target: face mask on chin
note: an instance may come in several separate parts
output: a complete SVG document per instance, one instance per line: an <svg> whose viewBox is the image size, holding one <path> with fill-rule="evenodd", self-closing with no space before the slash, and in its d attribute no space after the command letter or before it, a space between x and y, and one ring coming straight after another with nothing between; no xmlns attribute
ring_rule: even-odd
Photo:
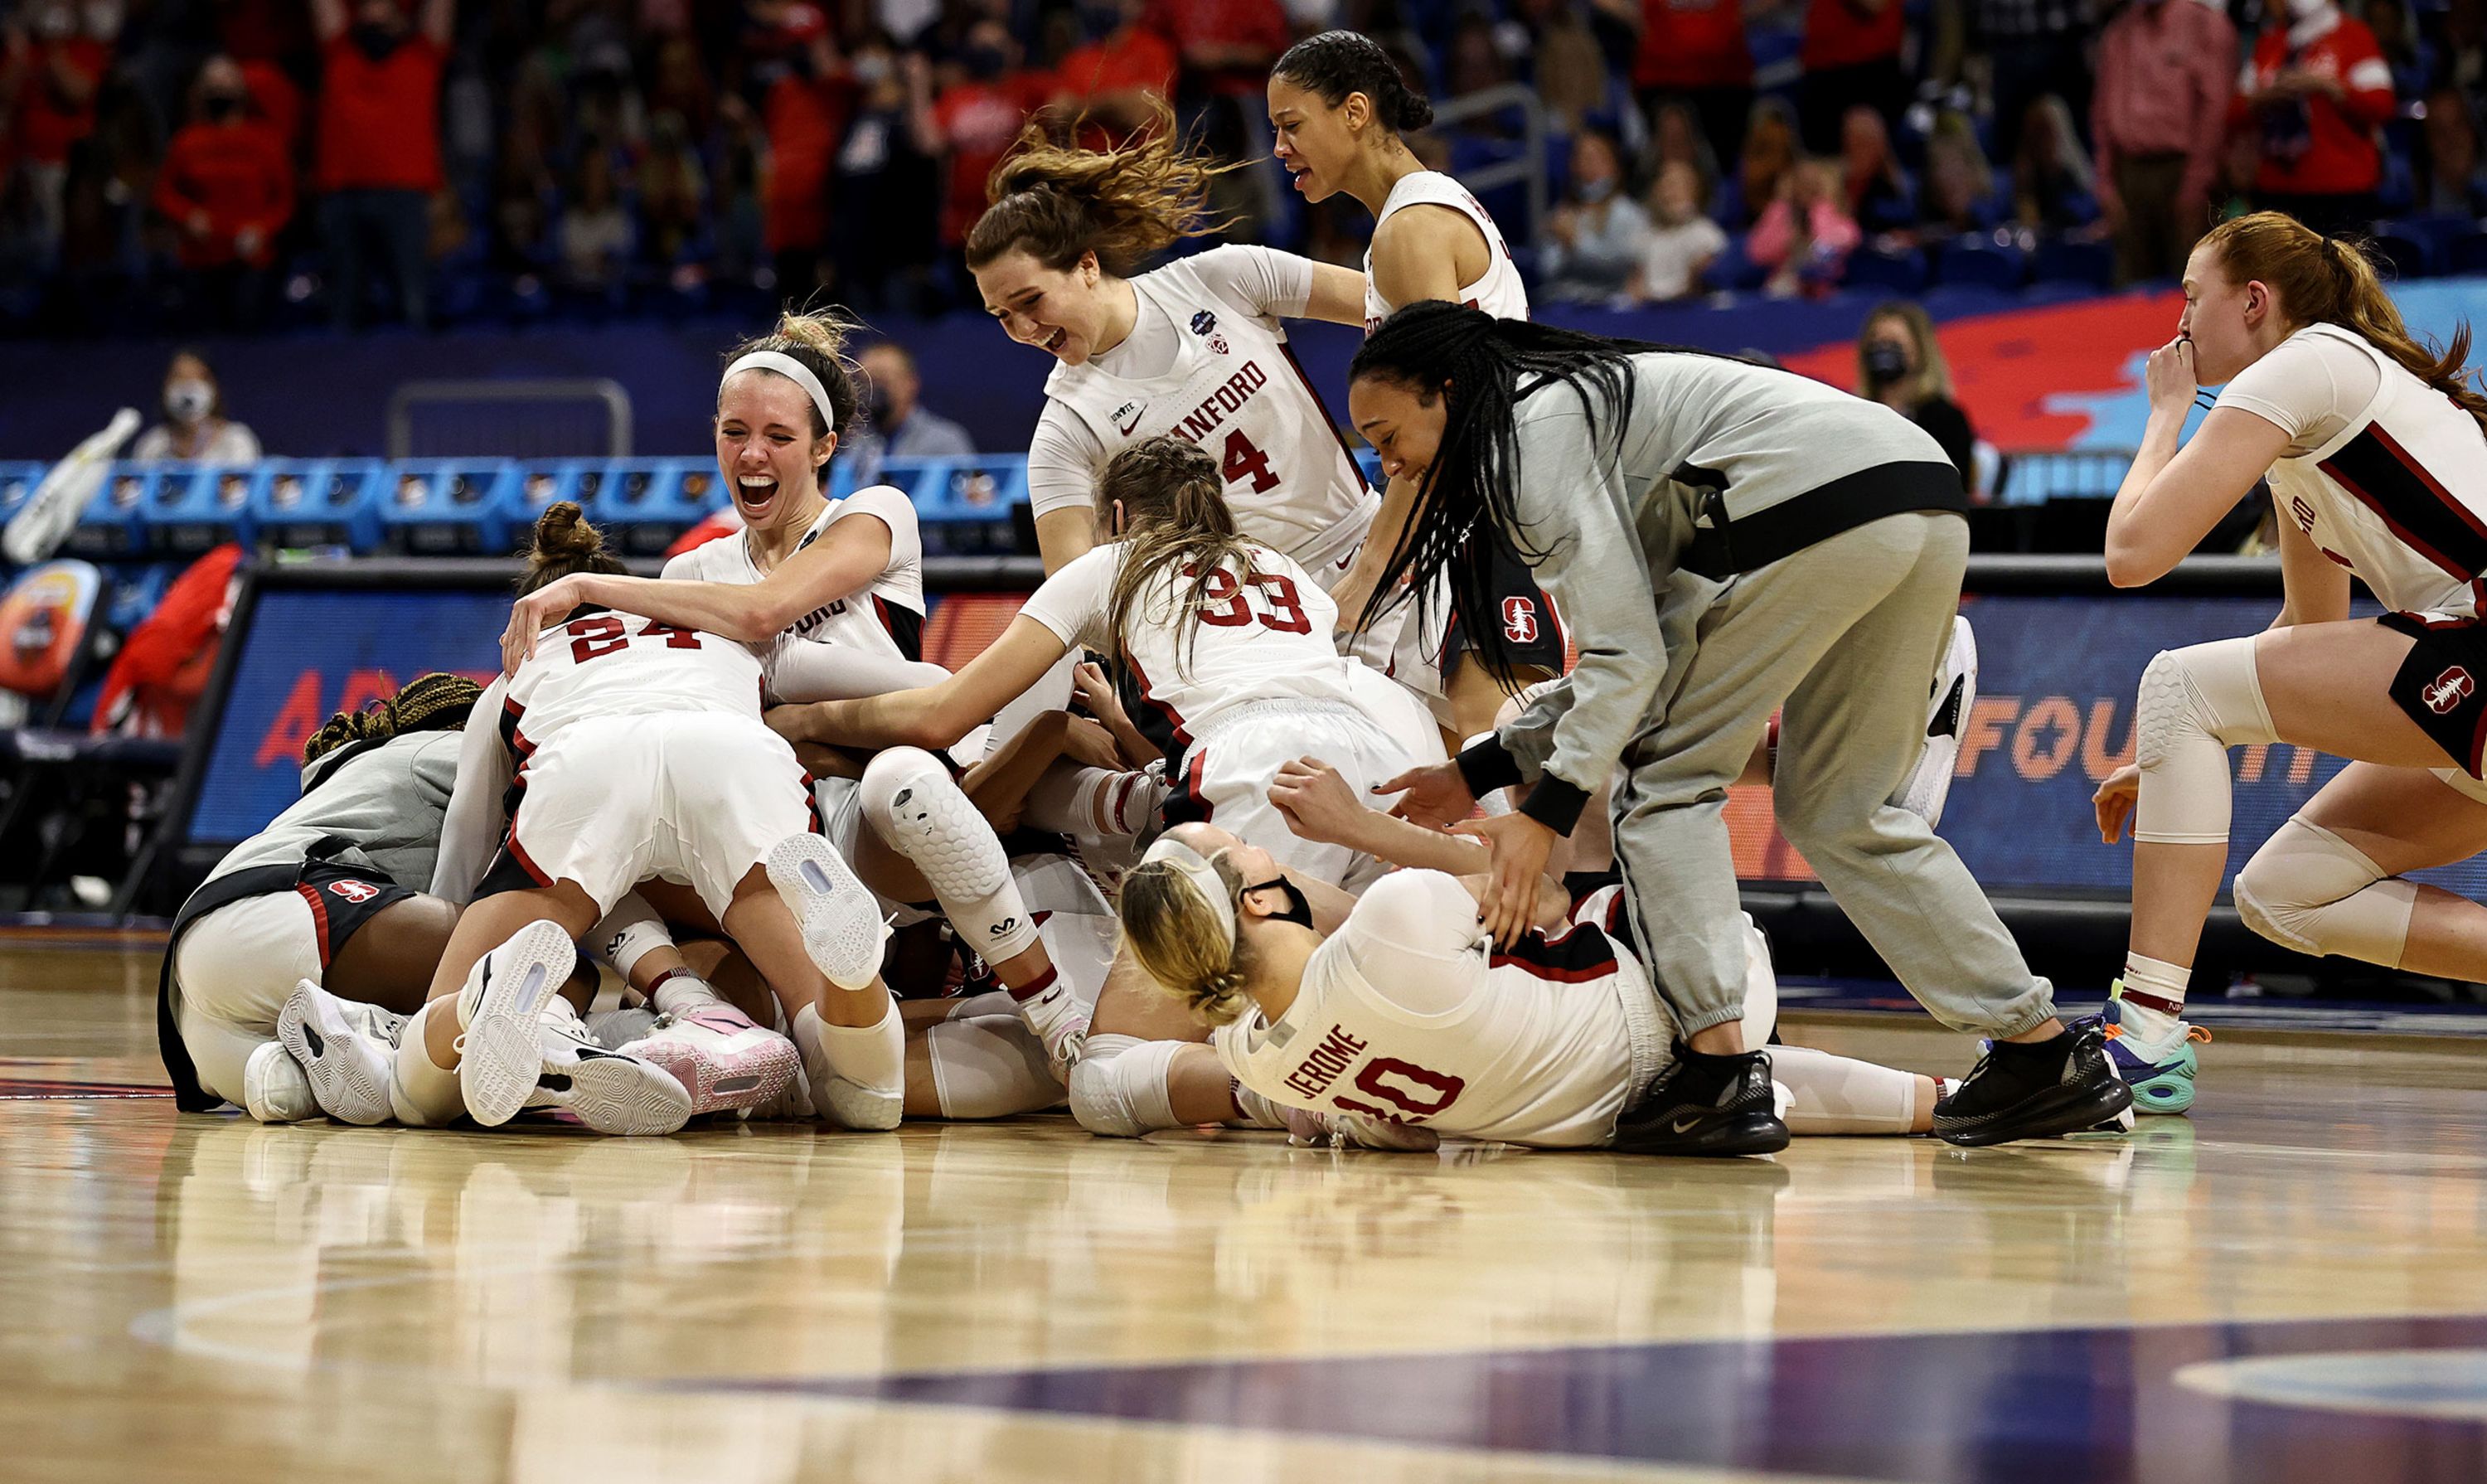
<svg viewBox="0 0 2487 1484"><path fill-rule="evenodd" d="M1613 179L1583 180L1578 186L1578 193L1582 203L1588 205L1597 205L1607 200L1613 194L1616 182Z"/></svg>
<svg viewBox="0 0 2487 1484"><path fill-rule="evenodd" d="M1244 887L1244 894L1268 888L1276 888L1285 895L1290 905L1287 910L1273 915L1278 919L1294 923L1308 930L1314 929L1309 901L1293 882L1282 875L1264 882Z"/></svg>
<svg viewBox="0 0 2487 1484"><path fill-rule="evenodd" d="M182 379L167 384L164 396L164 406L168 415L176 422L184 426L195 425L207 417L212 406L214 399L213 388L207 382L195 379Z"/></svg>

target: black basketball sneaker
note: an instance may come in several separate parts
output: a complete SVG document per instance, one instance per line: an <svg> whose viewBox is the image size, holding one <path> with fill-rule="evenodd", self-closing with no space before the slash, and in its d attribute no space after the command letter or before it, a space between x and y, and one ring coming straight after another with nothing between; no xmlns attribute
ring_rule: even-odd
<svg viewBox="0 0 2487 1484"><path fill-rule="evenodd" d="M1996 1040L1958 1089L1936 1104L1934 1122L1935 1134L1955 1145L1981 1146L2021 1139L2047 1137L2092 1129L2130 1108L2133 1094L2109 1060L2103 1030L2095 1020L2083 1020L2048 1041L2024 1046Z"/></svg>
<svg viewBox="0 0 2487 1484"><path fill-rule="evenodd" d="M1620 1152L1656 1155L1721 1157L1771 1154L1787 1147L1789 1131L1776 1114L1768 1056L1759 1050L1722 1056L1692 1052L1680 1039L1673 1047L1674 1061L1654 1079L1637 1105L1620 1116L1611 1147Z"/></svg>

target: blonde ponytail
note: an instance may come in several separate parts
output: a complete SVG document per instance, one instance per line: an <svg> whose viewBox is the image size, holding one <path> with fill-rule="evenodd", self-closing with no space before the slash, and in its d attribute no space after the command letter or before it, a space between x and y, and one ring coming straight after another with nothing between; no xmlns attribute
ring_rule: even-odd
<svg viewBox="0 0 2487 1484"><path fill-rule="evenodd" d="M1144 861L1124 876L1119 901L1123 940L1133 958L1165 991L1186 1004L1195 1022L1212 1026L1233 1022L1252 1005L1245 989L1251 967L1249 946L1223 922L1191 881L1168 861ZM1231 895L1241 895L1242 881L1221 854L1209 861Z"/></svg>

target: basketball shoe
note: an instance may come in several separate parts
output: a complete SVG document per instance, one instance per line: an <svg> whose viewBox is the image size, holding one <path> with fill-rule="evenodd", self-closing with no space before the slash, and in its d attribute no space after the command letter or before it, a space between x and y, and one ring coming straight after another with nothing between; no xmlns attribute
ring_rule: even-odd
<svg viewBox="0 0 2487 1484"><path fill-rule="evenodd" d="M850 992L867 989L880 975L888 928L881 922L876 898L827 842L818 834L804 833L788 837L772 850L766 865L770 882L799 923L808 954L831 984Z"/></svg>
<svg viewBox="0 0 2487 1484"><path fill-rule="evenodd" d="M540 1008L535 1027L539 1060L537 1081L522 1105L528 1108L567 1108L589 1127L602 1134L628 1135L665 1134L680 1131L693 1110L692 1094L672 1073L631 1050L608 1050L598 1045L570 1002L555 994Z"/></svg>
<svg viewBox="0 0 2487 1484"><path fill-rule="evenodd" d="M1917 763L1890 801L1893 806L1923 817L1930 828L1939 824L1951 786L1966 718L1976 698L1978 684L1978 656L1973 630L1966 615L1955 615L1950 642L1935 678L1923 746Z"/></svg>
<svg viewBox="0 0 2487 1484"><path fill-rule="evenodd" d="M1673 1045L1673 1061L1655 1078L1637 1104L1619 1118L1611 1147L1621 1152L1661 1155L1730 1156L1772 1154L1786 1148L1791 1135L1779 1115L1767 1052L1749 1051L1729 1055L1695 1053L1681 1039Z"/></svg>
<svg viewBox="0 0 2487 1484"><path fill-rule="evenodd" d="M660 1015L646 1034L621 1048L657 1065L679 1080L690 1096L692 1114L757 1108L781 1095L800 1068L800 1053L789 1039L755 1023L737 1008L720 1001L696 1006L680 1015Z"/></svg>
<svg viewBox="0 0 2487 1484"><path fill-rule="evenodd" d="M346 1001L307 978L300 980L281 1009L277 1023L278 1040L304 1073L320 1108L340 1121L364 1127L384 1123L393 1116L389 1094L394 1056L407 1018L370 1004Z"/></svg>
<svg viewBox="0 0 2487 1484"><path fill-rule="evenodd" d="M2173 1115L2187 1112L2194 1102L2198 1058L2194 1045L2211 1041L2209 1030L2181 1019L2174 1021L2172 1034L2149 1041L2126 1026L2120 978L2114 984L2102 1021L2108 1054L2118 1076L2131 1087L2136 1112Z"/></svg>
<svg viewBox="0 0 2487 1484"><path fill-rule="evenodd" d="M2026 1045L1993 1040L1968 1078L1935 1106L1934 1133L1955 1145L1977 1146L2087 1131L2111 1119L2132 1106L2132 1094L2110 1063L2102 1025L2087 1019L2071 1022L2064 1031L2047 1041Z"/></svg>
<svg viewBox="0 0 2487 1484"><path fill-rule="evenodd" d="M476 963L455 1001L459 1034L461 1090L469 1114L479 1126L493 1127L507 1122L530 1103L547 1057L538 1032L545 1009L556 999L576 964L575 944L562 928L547 919L529 923Z"/></svg>
<svg viewBox="0 0 2487 1484"><path fill-rule="evenodd" d="M319 1117L321 1112L305 1074L279 1042L271 1041L255 1048L244 1065L241 1105L250 1117L263 1124L298 1122Z"/></svg>

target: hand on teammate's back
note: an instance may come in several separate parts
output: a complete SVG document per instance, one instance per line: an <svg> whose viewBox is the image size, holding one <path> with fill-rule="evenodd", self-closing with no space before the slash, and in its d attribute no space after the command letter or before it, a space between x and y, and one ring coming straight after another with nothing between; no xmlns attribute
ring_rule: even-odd
<svg viewBox="0 0 2487 1484"><path fill-rule="evenodd" d="M1372 788L1375 795L1405 794L1390 810L1394 816L1439 829L1447 828L1471 815L1477 802L1455 763L1442 763L1412 769Z"/></svg>

